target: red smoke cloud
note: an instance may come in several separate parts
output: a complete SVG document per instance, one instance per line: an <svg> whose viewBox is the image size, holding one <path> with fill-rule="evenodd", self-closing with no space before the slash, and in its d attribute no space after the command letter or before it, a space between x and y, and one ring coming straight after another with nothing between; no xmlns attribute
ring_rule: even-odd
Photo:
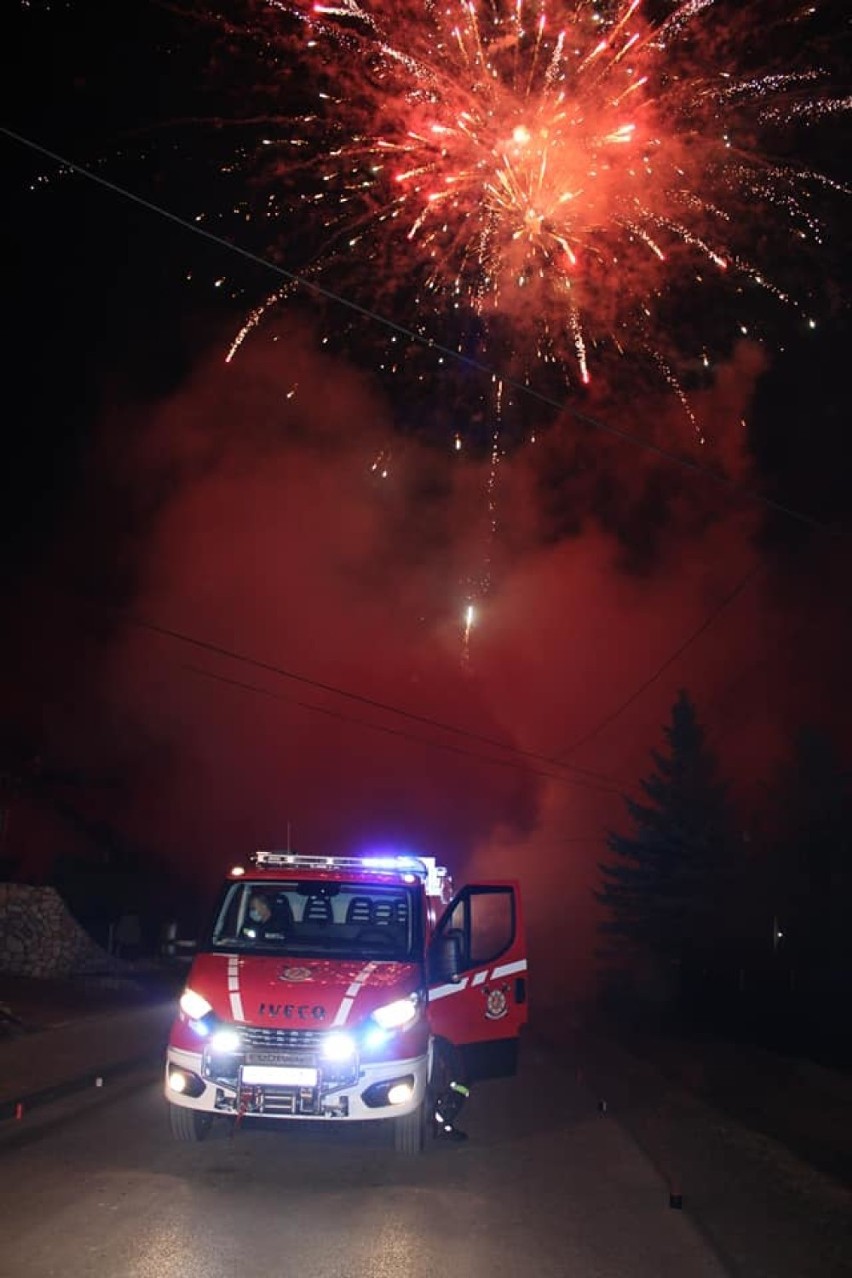
<svg viewBox="0 0 852 1278"><path fill-rule="evenodd" d="M463 875L518 875L524 882L534 958L559 950L547 967L549 990L583 990L590 976L596 919L591 894L607 828L624 825L622 795L644 773L678 687L688 686L746 806L784 743L779 733L814 704L814 682L801 679L792 700L775 696L802 655L785 643L799 623L771 573L756 574L680 657L623 710L624 704L733 591L760 557L750 543L754 514L710 515L721 491L697 476L666 478L664 512L640 569L600 502L600 475L626 504L648 509L660 463L626 444L600 441L602 464L572 477L579 446L570 421L557 428L539 453L532 447L500 466L497 537L489 543L485 466L432 453L393 434L381 402L358 375L292 339L266 348L248 347L234 365L209 364L143 425L122 435L121 481L144 516L122 543L136 568L136 594L100 670L98 697L89 689L85 721L61 724L64 752L116 766L125 778L117 819L144 843L213 885L226 864L257 846L292 844L305 852L348 852L388 845L437 856ZM708 432L717 420L741 422L761 366L745 347L699 404ZM553 530L554 503L542 500L543 459L559 453L567 482L558 495L573 520L570 535ZM466 661L461 636L468 583L492 563L491 590L481 598ZM203 645L240 654L299 676L294 680ZM751 703L737 686L741 678L761 692ZM162 634L150 625L180 633L197 644Z"/></svg>
<svg viewBox="0 0 852 1278"><path fill-rule="evenodd" d="M136 797L139 835L215 877L224 862L254 846L292 842L304 851L347 851L381 843L436 854L460 871L522 875L536 933L566 915L576 938L577 969L587 973L594 921L590 893L605 828L622 817L619 792L631 784L685 671L676 669L627 717L570 759L600 775L549 764L642 681L746 566L743 532L726 525L665 554L649 576L625 573L623 548L589 519L582 535L544 546L531 454L503 466L496 543L487 544L484 467L462 462L440 487L423 481L445 466L413 444L400 449L368 387L353 374L293 343L284 356L251 349L233 367L206 367L151 423L134 464L137 485L170 482L143 552L135 615L168 629L475 735L459 736L131 625L109 661L109 694L135 737L157 740ZM461 645L465 585L490 554L497 564L490 593L480 601L467 662ZM716 638L710 652L722 668L740 640ZM630 457L630 482L641 489L642 455ZM370 468L375 457L391 458L384 481ZM506 742L526 754L495 748L477 737Z"/></svg>

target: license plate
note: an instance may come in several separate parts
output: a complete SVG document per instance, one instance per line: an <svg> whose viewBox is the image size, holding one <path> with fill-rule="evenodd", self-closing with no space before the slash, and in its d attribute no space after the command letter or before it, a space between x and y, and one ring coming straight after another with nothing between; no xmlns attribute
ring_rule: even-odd
<svg viewBox="0 0 852 1278"><path fill-rule="evenodd" d="M245 1062L247 1066L301 1066L306 1064L306 1057L304 1053L300 1054L293 1052L288 1053L256 1052L247 1055ZM307 1060L312 1059L307 1056Z"/></svg>
<svg viewBox="0 0 852 1278"><path fill-rule="evenodd" d="M313 1068L290 1066L260 1065L245 1065L242 1070L242 1082L249 1085L288 1086L315 1087L318 1081L318 1071Z"/></svg>

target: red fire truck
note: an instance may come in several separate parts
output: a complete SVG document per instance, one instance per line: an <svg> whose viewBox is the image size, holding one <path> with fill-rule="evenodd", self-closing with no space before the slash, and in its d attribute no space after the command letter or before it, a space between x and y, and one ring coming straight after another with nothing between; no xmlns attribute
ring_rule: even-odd
<svg viewBox="0 0 852 1278"><path fill-rule="evenodd" d="M217 1115L238 1119L255 1116L285 1120L392 1120L396 1149L409 1154L422 1150L435 1096L446 1081L447 1060L462 1054L470 1079L514 1072L519 1033L527 1018L527 961L520 895L517 882L500 880L469 884L454 894L447 872L430 858L315 856L261 850L228 873L208 932L195 955L170 1037L164 1078L172 1133L179 1140L202 1140Z"/></svg>

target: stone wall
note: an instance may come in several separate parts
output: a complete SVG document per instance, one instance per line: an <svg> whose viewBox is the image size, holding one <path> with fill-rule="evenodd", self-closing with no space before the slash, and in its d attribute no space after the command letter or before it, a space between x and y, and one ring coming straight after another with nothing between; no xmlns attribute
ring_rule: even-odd
<svg viewBox="0 0 852 1278"><path fill-rule="evenodd" d="M51 978L114 970L119 965L96 944L70 914L55 888L14 883L0 883L0 972L30 977Z"/></svg>

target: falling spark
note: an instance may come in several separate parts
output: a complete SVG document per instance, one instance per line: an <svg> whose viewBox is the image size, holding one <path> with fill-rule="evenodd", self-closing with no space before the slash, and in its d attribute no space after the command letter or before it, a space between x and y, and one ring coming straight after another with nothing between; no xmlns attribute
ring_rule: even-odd
<svg viewBox="0 0 852 1278"><path fill-rule="evenodd" d="M472 603L467 606L465 614L465 635L468 639L475 620L475 608Z"/></svg>
<svg viewBox="0 0 852 1278"><path fill-rule="evenodd" d="M469 602L466 607L464 617L464 623L462 645L462 661L467 664L470 659L470 646L471 632L476 619L476 612L474 604Z"/></svg>

